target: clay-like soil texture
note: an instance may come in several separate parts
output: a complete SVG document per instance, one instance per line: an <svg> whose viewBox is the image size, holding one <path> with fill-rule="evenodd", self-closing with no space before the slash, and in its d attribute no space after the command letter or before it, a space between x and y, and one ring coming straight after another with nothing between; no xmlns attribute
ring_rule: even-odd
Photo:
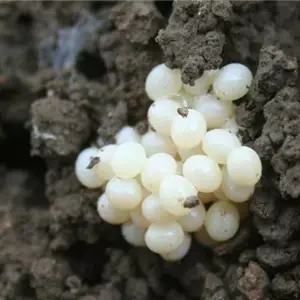
<svg viewBox="0 0 300 300"><path fill-rule="evenodd" d="M75 1L1 2L0 7L0 284L0 300L7 300L194 300L300 300L300 102L297 59L300 55L300 3L296 1L180 1L151 2ZM181 68L184 83L191 83L206 69L216 68L231 62L240 62L249 66L255 75L249 95L237 102L237 119L244 142L257 150L263 161L264 175L251 201L251 217L243 224L239 233L233 240L211 249L206 248L194 243L188 256L181 263L167 263L146 249L133 248L123 241L118 227L108 225L100 219L95 210L95 204L101 190L88 190L79 184L74 174L74 162L80 150L97 140L100 145L113 141L114 134L125 124L136 125L141 131L145 127L146 113L149 102L144 91L144 81L151 68L164 61L170 68Z"/></svg>

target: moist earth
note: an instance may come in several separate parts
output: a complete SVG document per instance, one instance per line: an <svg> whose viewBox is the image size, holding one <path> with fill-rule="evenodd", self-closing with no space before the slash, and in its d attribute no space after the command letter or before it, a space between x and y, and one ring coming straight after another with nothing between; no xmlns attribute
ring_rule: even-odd
<svg viewBox="0 0 300 300"><path fill-rule="evenodd" d="M296 300L300 298L300 114L298 66L297 60L300 52L300 3L295 1L220 1L99 2L95 1L60 2L56 1L16 2L2 3L0 9L0 175L0 300L120 300L148 300L152 299L181 300L195 299L208 300ZM101 146L113 141L115 133L126 123L145 131L146 114L149 102L144 90L144 82L149 70L160 62L165 62L170 68L181 68L183 82L192 84L204 70L216 68L230 62L240 62L249 66L255 76L249 93L236 103L237 120L243 141L258 152L263 162L264 175L250 203L252 214L244 223L235 239L212 248L205 248L194 242L188 255L179 263L168 263L146 249L132 247L123 241L118 227L110 225L101 220L96 211L96 200L102 190L88 190L80 185L74 174L74 161L81 150L92 143Z"/></svg>

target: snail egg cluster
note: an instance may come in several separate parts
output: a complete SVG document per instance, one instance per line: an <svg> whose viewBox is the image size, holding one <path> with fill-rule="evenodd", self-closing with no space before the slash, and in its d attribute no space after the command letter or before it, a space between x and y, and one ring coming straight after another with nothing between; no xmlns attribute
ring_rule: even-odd
<svg viewBox="0 0 300 300"><path fill-rule="evenodd" d="M121 129L115 138L115 144L107 145L100 149L93 147L87 148L80 153L76 162L76 175L80 182L88 188L104 187L105 191L98 199L97 210L102 219L112 224L121 224L124 239L135 246L145 246L165 259L171 261L179 260L187 254L191 244L191 232L200 243L209 246L231 239L238 231L241 220L247 216L247 202L253 193L256 184L261 177L262 165L259 157L255 151L243 145L237 135L238 127L235 121L233 101L243 97L248 91L252 81L252 75L248 68L240 64L232 63L219 70L206 71L192 85L182 84L180 70L167 68L163 63L152 69L146 80L145 89L148 96L153 102L148 111L149 131L141 136L133 127L127 126Z"/></svg>

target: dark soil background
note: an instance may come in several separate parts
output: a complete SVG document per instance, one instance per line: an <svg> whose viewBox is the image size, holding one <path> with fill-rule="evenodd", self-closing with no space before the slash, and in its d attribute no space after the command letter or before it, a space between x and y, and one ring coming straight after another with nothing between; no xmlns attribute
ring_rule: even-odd
<svg viewBox="0 0 300 300"><path fill-rule="evenodd" d="M0 287L0 300L151 300L185 300L189 299L214 300L299 300L300 295L300 102L297 58L300 54L300 2L276 1L214 1L98 2L91 1L61 2L41 1L0 2ZM243 225L236 239L212 249L206 249L194 243L188 256L180 263L167 263L145 249L130 248L121 238L119 229L101 221L95 210L96 200L101 191L88 190L80 186L74 175L74 161L79 151L97 139L100 145L112 141L114 134L126 123L142 128L149 102L144 92L144 81L151 68L163 61L182 70L183 82L190 83L204 70L218 67L228 62L240 62L249 66L256 76L248 96L238 102L237 118L244 141L256 149L263 160L264 176L251 202L252 216Z"/></svg>

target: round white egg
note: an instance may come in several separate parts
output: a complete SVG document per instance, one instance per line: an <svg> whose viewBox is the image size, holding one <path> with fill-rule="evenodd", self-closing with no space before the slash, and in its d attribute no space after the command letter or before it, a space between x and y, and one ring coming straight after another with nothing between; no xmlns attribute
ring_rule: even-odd
<svg viewBox="0 0 300 300"><path fill-rule="evenodd" d="M223 67L220 71L213 85L213 89L216 96L222 100L231 101L237 100L247 94L252 83L253 77L251 71L244 65L237 63L232 63Z"/></svg>
<svg viewBox="0 0 300 300"><path fill-rule="evenodd" d="M97 163L94 167L95 171L98 175L106 180L107 180L111 179L114 175L111 164L111 161L114 153L117 148L117 146L113 144L111 144L103 147L97 151L97 157L99 157L99 163Z"/></svg>
<svg viewBox="0 0 300 300"><path fill-rule="evenodd" d="M197 111L193 109L188 109L188 116L183 116L178 114L174 117L171 126L171 137L175 145L180 148L194 148L200 144L206 132L207 128L206 122L202 114Z"/></svg>
<svg viewBox="0 0 300 300"><path fill-rule="evenodd" d="M176 216L182 216L188 214L191 210L185 206L186 201L191 197L197 197L198 192L194 185L190 181L184 177L179 175L172 175L167 177L161 182L159 194L163 207L172 214Z"/></svg>
<svg viewBox="0 0 300 300"><path fill-rule="evenodd" d="M125 179L132 178L136 176L140 173L146 162L146 153L144 148L141 144L134 142L127 142L122 144L118 145L112 157L111 162L112 169L116 176Z"/></svg>
<svg viewBox="0 0 300 300"><path fill-rule="evenodd" d="M167 221L171 220L175 218L175 216L171 214L163 207L161 199L156 195L151 194L145 198L141 206L142 208L142 213L145 218L150 222L152 223L156 222Z"/></svg>
<svg viewBox="0 0 300 300"><path fill-rule="evenodd" d="M85 149L79 153L75 163L75 173L77 178L80 183L86 187L91 188L98 188L102 186L105 182L105 178L101 177L95 170L95 166L91 169L86 169L89 164L92 157L96 157L98 149L95 147L91 147L86 149Z"/></svg>
<svg viewBox="0 0 300 300"><path fill-rule="evenodd" d="M175 175L177 171L177 165L175 159L171 155L164 153L157 153L152 156L148 159L144 168L141 174L141 181L144 187L153 193L159 193L160 185L163 179L171 175Z"/></svg>
<svg viewBox="0 0 300 300"><path fill-rule="evenodd" d="M241 143L237 137L237 136L224 129L214 129L207 132L204 137L202 143L202 148L204 152L218 164L226 164L228 155L235 149L241 147Z"/></svg>
<svg viewBox="0 0 300 300"><path fill-rule="evenodd" d="M128 212L119 210L112 206L112 205L108 199L106 194L104 193L98 198L97 205L97 209L98 213L103 220L111 224L121 224L125 222L129 219L129 214Z"/></svg>
<svg viewBox="0 0 300 300"><path fill-rule="evenodd" d="M179 69L172 69L168 68L165 64L160 64L153 68L148 75L146 79L145 88L147 94L149 98L155 101L159 98L167 96L178 93L182 86L181 78L181 74Z"/></svg>
<svg viewBox="0 0 300 300"><path fill-rule="evenodd" d="M116 144L122 144L126 142L139 142L140 140L140 136L136 130L136 129L130 126L125 126L115 135Z"/></svg>
<svg viewBox="0 0 300 300"><path fill-rule="evenodd" d="M204 117L206 122L209 129L218 128L222 126L226 121L228 119L232 112L232 104L221 100L216 99L213 95L209 94L205 94L203 95L198 97L195 101L195 110L199 111Z"/></svg>
<svg viewBox="0 0 300 300"><path fill-rule="evenodd" d="M145 236L145 241L148 248L152 251L156 253L161 254L170 252L174 250L182 244L184 240L184 233L181 227L177 222L173 221L162 222L152 223L147 230Z"/></svg>
<svg viewBox="0 0 300 300"><path fill-rule="evenodd" d="M211 158L205 155L195 155L190 157L184 162L183 167L183 176L189 180L198 190L199 192L206 193L210 193L216 191L220 187L222 180L222 173L217 163Z"/></svg>
<svg viewBox="0 0 300 300"><path fill-rule="evenodd" d="M136 224L129 222L122 225L121 230L123 238L130 244L137 247L141 247L145 246L145 232L146 230L137 226Z"/></svg>
<svg viewBox="0 0 300 300"><path fill-rule="evenodd" d="M167 99L160 99L156 101L149 107L148 112L148 120L150 124L157 132L165 135L170 136L171 132L171 126L173 119L178 113L177 114L177 109L181 107L181 105L177 102L173 100L169 99L165 98Z"/></svg>
<svg viewBox="0 0 300 300"><path fill-rule="evenodd" d="M147 156L149 157L157 153L166 153L174 157L176 156L177 152L176 148L172 141L170 137L163 135L153 131L151 131L144 134L141 138L141 144L145 149Z"/></svg>
<svg viewBox="0 0 300 300"><path fill-rule="evenodd" d="M221 187L226 197L228 197L231 201L236 202L244 202L249 200L250 199L254 192L255 186L240 186L234 183L234 182L230 177L227 171L227 169L223 169L223 176L222 185Z"/></svg>
<svg viewBox="0 0 300 300"><path fill-rule="evenodd" d="M167 261L178 261L185 257L190 249L192 240L190 235L186 233L185 233L183 242L182 243L180 246L170 252L162 254L161 255L162 258Z"/></svg>
<svg viewBox="0 0 300 300"><path fill-rule="evenodd" d="M117 177L113 177L113 178L109 180L106 186L105 192L109 200L114 208L125 211L129 211L137 207L142 201L142 190L141 186L136 179L122 179Z"/></svg>
<svg viewBox="0 0 300 300"><path fill-rule="evenodd" d="M262 164L260 159L257 153L252 149L246 146L241 147L233 150L229 155L227 161L227 167L228 173L234 183L241 186L246 186L250 187L255 185L260 179L262 174Z"/></svg>
<svg viewBox="0 0 300 300"><path fill-rule="evenodd" d="M207 212L205 221L205 225L207 232L212 239L220 242L228 240L232 238L237 232L239 228L240 222L240 218L239 213L236 207L231 203L227 201L220 201L215 203L210 206Z"/></svg>
<svg viewBox="0 0 300 300"><path fill-rule="evenodd" d="M185 232L194 232L199 230L203 225L205 220L206 212L204 205L200 202L198 206L195 207L190 210L189 214L186 215L181 217L177 220Z"/></svg>

